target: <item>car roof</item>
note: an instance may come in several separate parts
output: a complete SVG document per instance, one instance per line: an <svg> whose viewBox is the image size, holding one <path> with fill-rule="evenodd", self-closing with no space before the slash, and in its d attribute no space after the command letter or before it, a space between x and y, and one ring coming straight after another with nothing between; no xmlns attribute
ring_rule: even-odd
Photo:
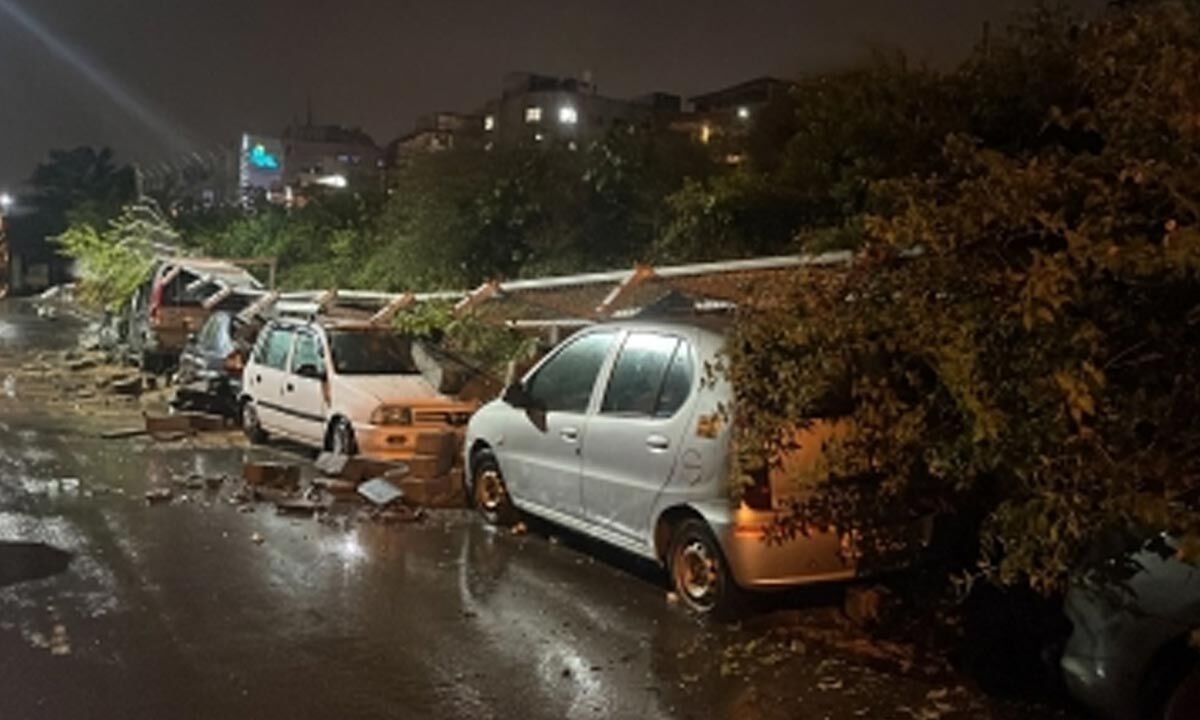
<svg viewBox="0 0 1200 720"><path fill-rule="evenodd" d="M720 340L726 337L730 321L704 318L686 319L662 319L640 318L636 319L604 322L589 326L588 331L594 331L604 328L633 331L646 331L672 333L692 337L704 335Z"/></svg>
<svg viewBox="0 0 1200 720"><path fill-rule="evenodd" d="M281 317L270 320L271 324L278 327L288 327L297 328L318 327L331 330L370 331L385 332L396 332L394 328L386 325L374 324L364 320L344 318L330 318L326 317L308 318Z"/></svg>

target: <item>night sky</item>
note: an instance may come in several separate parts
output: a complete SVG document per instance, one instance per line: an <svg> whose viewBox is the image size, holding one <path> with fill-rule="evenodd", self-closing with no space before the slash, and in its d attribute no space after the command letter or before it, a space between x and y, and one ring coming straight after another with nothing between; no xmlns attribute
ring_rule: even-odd
<svg viewBox="0 0 1200 720"><path fill-rule="evenodd" d="M312 94L317 121L363 126L382 144L410 129L417 116L435 110L471 110L497 93L505 71L524 70L566 75L591 70L604 95L629 96L656 90L693 94L763 74L790 75L845 66L865 57L871 47L897 47L939 66L962 57L979 37L985 19L1002 28L1015 9L1030 7L1035 0L574 0L66 0L0 0L0 188L23 180L50 147L111 144L127 160L153 160L234 141L243 129L276 134L294 117L303 117L306 95ZM1101 0L1076 0L1074 6L1093 9Z"/></svg>

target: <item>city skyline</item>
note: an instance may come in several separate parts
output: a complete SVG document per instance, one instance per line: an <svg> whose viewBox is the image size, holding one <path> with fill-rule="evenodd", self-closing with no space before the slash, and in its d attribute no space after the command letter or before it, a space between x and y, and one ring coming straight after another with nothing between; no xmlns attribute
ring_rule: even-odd
<svg viewBox="0 0 1200 720"><path fill-rule="evenodd" d="M602 93L620 98L661 90L687 96L760 75L794 76L847 66L866 57L873 48L896 48L918 61L942 65L962 57L977 40L985 20L1001 27L1033 0L862 2L851 11L834 2L778 3L662 0L649 7L622 2L595 5L530 0L497 13L485 4L381 4L360 0L332 15L318 3L261 0L248 7L233 0L216 0L197 7L165 7L147 0L125 0L100 7L78 0L0 0L0 117L0 188L19 185L51 147L111 145L123 161L152 162L185 152L234 143L242 131L277 133L289 122L303 118L310 98L318 121L363 127L381 145L411 129L417 117L436 111L472 111L498 92L505 72L528 71L568 76L591 72ZM1078 0L1074 5L1084 12L1100 4L1094 0Z"/></svg>

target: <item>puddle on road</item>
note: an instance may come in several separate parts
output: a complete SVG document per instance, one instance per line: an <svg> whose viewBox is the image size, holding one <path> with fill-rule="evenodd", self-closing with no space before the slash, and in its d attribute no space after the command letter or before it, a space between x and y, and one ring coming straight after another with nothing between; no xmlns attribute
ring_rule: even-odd
<svg viewBox="0 0 1200 720"><path fill-rule="evenodd" d="M72 559L72 554L43 543L13 542L0 542L0 588L18 583L44 579L65 572Z"/></svg>

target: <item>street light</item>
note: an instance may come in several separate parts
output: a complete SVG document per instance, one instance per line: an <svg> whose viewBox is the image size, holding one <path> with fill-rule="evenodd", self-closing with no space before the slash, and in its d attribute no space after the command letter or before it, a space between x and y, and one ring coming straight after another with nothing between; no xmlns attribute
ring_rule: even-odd
<svg viewBox="0 0 1200 720"><path fill-rule="evenodd" d="M4 212L10 209L14 205L15 201L12 195L6 192L0 193L0 212Z"/></svg>

